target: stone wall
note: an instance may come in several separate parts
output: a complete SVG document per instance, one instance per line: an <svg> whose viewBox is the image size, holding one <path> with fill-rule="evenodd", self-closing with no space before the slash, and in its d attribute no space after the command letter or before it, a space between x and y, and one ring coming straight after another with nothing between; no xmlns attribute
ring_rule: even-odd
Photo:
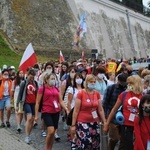
<svg viewBox="0 0 150 150"><path fill-rule="evenodd" d="M86 35L86 46L90 49L94 48L98 49L99 53L103 55L103 56L107 58L110 57L118 58L122 57L126 58L126 59L134 56L139 57L145 57L150 54L150 18L143 16L143 15L131 10L127 8L112 2L108 0L85 0L68 0L68 2L76 18L78 18L79 13L81 15L84 10L86 13L87 19L88 32Z"/></svg>
<svg viewBox="0 0 150 150"><path fill-rule="evenodd" d="M65 0L1 0L0 7L0 28L8 37L12 44L15 49L24 50L29 43L31 42L34 48L38 53L45 54L53 55L55 51L62 50L70 50L72 41L73 41L73 35L76 29L77 23L74 17L68 4Z"/></svg>

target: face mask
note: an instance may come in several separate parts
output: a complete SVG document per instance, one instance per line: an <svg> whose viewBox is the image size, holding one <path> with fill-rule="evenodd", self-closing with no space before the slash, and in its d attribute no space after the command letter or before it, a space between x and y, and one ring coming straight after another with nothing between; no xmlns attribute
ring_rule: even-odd
<svg viewBox="0 0 150 150"><path fill-rule="evenodd" d="M70 73L71 80L72 79L73 79L75 75L75 73Z"/></svg>
<svg viewBox="0 0 150 150"><path fill-rule="evenodd" d="M52 69L46 69L46 71L49 75L50 74L52 73Z"/></svg>
<svg viewBox="0 0 150 150"><path fill-rule="evenodd" d="M82 79L76 79L76 83L79 84L83 83L82 82Z"/></svg>
<svg viewBox="0 0 150 150"><path fill-rule="evenodd" d="M20 79L24 79L24 76L19 76Z"/></svg>
<svg viewBox="0 0 150 150"><path fill-rule="evenodd" d="M133 87L129 85L128 84L127 88L129 91L133 91Z"/></svg>
<svg viewBox="0 0 150 150"><path fill-rule="evenodd" d="M95 89L95 83L94 85L89 83L88 86L89 89L91 90Z"/></svg>
<svg viewBox="0 0 150 150"><path fill-rule="evenodd" d="M144 106L143 109L144 112L150 114L150 107Z"/></svg>
<svg viewBox="0 0 150 150"><path fill-rule="evenodd" d="M55 80L50 80L49 84L51 85L55 85Z"/></svg>
<svg viewBox="0 0 150 150"><path fill-rule="evenodd" d="M3 75L4 80L5 79L8 79L8 76L7 75Z"/></svg>
<svg viewBox="0 0 150 150"><path fill-rule="evenodd" d="M100 73L97 75L99 79L103 79L104 78L104 74L100 74Z"/></svg>

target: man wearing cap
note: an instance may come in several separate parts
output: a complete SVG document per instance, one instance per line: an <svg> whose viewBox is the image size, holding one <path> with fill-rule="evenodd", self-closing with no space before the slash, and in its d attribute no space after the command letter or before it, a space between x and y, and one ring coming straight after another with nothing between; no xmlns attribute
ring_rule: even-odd
<svg viewBox="0 0 150 150"><path fill-rule="evenodd" d="M115 84L108 86L104 94L103 101L103 106L105 114L106 119L108 117L110 112L111 112L111 110L115 104L119 95L124 91L126 90L126 80L128 76L127 74L123 74L123 73L118 76L118 82ZM120 133L119 135L120 126L117 124L116 123L114 118L111 122L111 123L109 127L109 135L110 137L108 146L108 150L114 150L116 145L120 139Z"/></svg>

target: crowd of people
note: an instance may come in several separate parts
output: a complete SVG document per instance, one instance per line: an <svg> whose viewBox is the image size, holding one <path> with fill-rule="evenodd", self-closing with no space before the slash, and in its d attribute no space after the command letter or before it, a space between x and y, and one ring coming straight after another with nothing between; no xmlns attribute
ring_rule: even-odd
<svg viewBox="0 0 150 150"><path fill-rule="evenodd" d="M150 73L150 69L142 67L138 71L134 71L131 64L138 62L145 62L146 59L137 60L134 58L127 61L123 59L119 62L111 58L106 61L102 60L84 60L72 61L72 63L55 61L51 61L44 63L38 63L27 68L26 72L19 70L15 71L15 67L4 65L0 73L0 115L1 127L11 127L10 117L13 109L15 110L16 118L16 128L17 132L22 133L22 120L25 119L25 143L30 144L32 140L30 136L33 127L37 125L39 121L41 121L42 127L41 135L46 138L45 150L52 150L54 140L58 141L61 137L58 135L59 131L59 120L61 116L64 123L64 130L67 130L66 135L71 146L71 150L99 150L101 140L100 133L100 121L103 125L103 132L109 135L108 150L114 150L118 142L119 144L119 150L145 150L150 149ZM124 117L124 121L122 125L117 121L115 116L121 105L122 107L121 111ZM67 119L71 112L72 114L72 120L70 124L67 123ZM4 118L5 109L6 111L6 121ZM150 58L146 58L147 63Z"/></svg>

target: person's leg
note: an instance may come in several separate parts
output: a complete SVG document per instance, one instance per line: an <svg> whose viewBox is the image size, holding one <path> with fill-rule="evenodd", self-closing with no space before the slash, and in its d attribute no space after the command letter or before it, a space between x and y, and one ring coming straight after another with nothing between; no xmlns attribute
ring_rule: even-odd
<svg viewBox="0 0 150 150"><path fill-rule="evenodd" d="M52 150L53 143L54 141L54 137L55 131L58 127L59 113L54 114L50 114L46 113L41 115L43 116L42 117L46 126L47 126L47 130L46 145L46 150Z"/></svg>
<svg viewBox="0 0 150 150"><path fill-rule="evenodd" d="M111 123L110 122L109 129L109 139L110 137L108 145L108 150L114 150L116 145L120 139L120 136L119 125L118 125Z"/></svg>
<svg viewBox="0 0 150 150"><path fill-rule="evenodd" d="M2 98L2 100L0 100L0 118L2 127L5 127L4 118L4 110L5 106L5 102Z"/></svg>
<svg viewBox="0 0 150 150"><path fill-rule="evenodd" d="M47 131L46 144L46 150L52 150L53 143L54 141L54 137L55 131L54 127L50 126L51 127L47 127Z"/></svg>
<svg viewBox="0 0 150 150"><path fill-rule="evenodd" d="M32 112L32 108L30 104L25 103L24 106L24 110L26 114L25 130L26 138L25 136L25 141L28 145L30 142L30 138L29 138L33 125L33 120L34 122Z"/></svg>
<svg viewBox="0 0 150 150"><path fill-rule="evenodd" d="M1 123L4 123L4 109L1 109L0 111L0 115Z"/></svg>
<svg viewBox="0 0 150 150"><path fill-rule="evenodd" d="M10 96L6 96L5 99L5 105L7 112L6 117L6 121L7 127L10 127L10 122L9 121L11 113L11 109Z"/></svg>
<svg viewBox="0 0 150 150"><path fill-rule="evenodd" d="M130 150L128 149L133 150L133 132L134 128L131 126L126 126L122 125L121 128L121 137L120 141L119 150Z"/></svg>

